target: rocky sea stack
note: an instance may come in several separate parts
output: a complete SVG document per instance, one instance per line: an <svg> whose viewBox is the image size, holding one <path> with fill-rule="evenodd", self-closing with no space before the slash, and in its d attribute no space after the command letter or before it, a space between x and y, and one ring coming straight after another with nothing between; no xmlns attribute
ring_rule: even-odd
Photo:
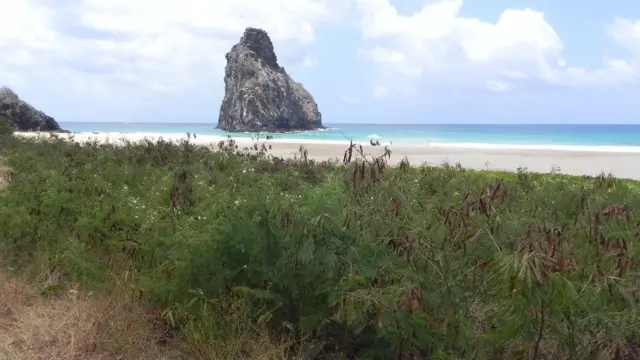
<svg viewBox="0 0 640 360"><path fill-rule="evenodd" d="M266 31L254 28L247 28L239 43L233 46L226 56L227 64L225 68L225 95L221 105L217 128L228 131L242 132L246 131L257 132L261 131L278 132L323 128L321 117L318 107L310 93L299 83L295 82L278 63L272 43Z"/></svg>
<svg viewBox="0 0 640 360"><path fill-rule="evenodd" d="M9 123L19 131L63 131L55 119L47 115L20 99L15 92L5 86L0 89L0 118L5 118Z"/></svg>

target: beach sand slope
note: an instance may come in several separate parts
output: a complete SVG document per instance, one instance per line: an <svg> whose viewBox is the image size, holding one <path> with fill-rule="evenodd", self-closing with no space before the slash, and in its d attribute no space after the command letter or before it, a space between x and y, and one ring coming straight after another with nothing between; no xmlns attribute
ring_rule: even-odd
<svg viewBox="0 0 640 360"><path fill-rule="evenodd" d="M388 146L392 152L390 163L396 164L406 157L412 165L420 165L426 163L432 165L439 165L445 162L453 165L458 163L466 168L481 170L495 170L516 171L520 168L525 168L529 171L545 173L555 171L563 174L596 176L602 173L611 174L617 177L640 180L640 167L634 165L640 164L640 153L622 148L586 148L582 147L558 149L545 149L520 147L501 148L484 148L472 144L467 147L458 145L436 144L427 144L419 146L399 145ZM299 155L299 146L304 146L310 159L323 160L334 158L342 159L345 151L348 147L348 142L320 142L287 140L283 139L266 140L260 139L258 143L264 143L271 146L270 154L287 158ZM116 143L124 139L135 142L145 139L156 140L160 137L168 141L177 141L187 139L187 135L97 133L75 133L73 134L55 134L61 138L68 138L78 142L95 141ZM221 141L227 141L226 137L201 135L189 141L195 144L204 145L216 145ZM372 146L367 143L362 143L363 150L367 155L378 156L384 152L384 146ZM239 148L249 147L257 143L256 139L234 138ZM46 133L24 132L15 135L26 137L51 137Z"/></svg>

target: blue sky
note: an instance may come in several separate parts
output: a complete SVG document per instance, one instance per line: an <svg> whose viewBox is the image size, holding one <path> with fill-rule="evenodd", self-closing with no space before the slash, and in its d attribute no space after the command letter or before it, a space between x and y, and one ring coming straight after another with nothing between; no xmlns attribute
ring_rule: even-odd
<svg viewBox="0 0 640 360"><path fill-rule="evenodd" d="M216 123L223 91L224 55L239 38L246 26L262 27L270 33L281 64L313 94L327 123L640 123L640 2L620 1L584 3L573 0L424 0L180 0L13 0L8 4L10 16L0 21L0 85L10 86L24 99L62 122L85 121L203 122Z"/></svg>

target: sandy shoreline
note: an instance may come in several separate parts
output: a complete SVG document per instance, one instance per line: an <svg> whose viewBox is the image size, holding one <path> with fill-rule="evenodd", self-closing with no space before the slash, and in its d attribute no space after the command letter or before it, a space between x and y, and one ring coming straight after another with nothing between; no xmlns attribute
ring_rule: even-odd
<svg viewBox="0 0 640 360"><path fill-rule="evenodd" d="M590 151L584 148L577 151L563 150L522 149L514 148L502 149L480 148L468 148L439 144L435 146L417 146L395 145L389 146L392 151L390 163L394 164L406 157L413 166L425 163L438 165L446 161L452 164L460 163L464 168L515 171L520 167L525 167L530 171L546 173L558 168L560 173L576 175L598 175L603 172L612 174L617 177L640 180L640 168L634 165L640 163L640 153L636 152ZM326 160L330 158L342 158L349 143L327 143L291 141L280 139L264 141L261 137L260 141L272 145L271 153L276 156L290 157L297 153L300 145L304 145L310 158L318 160ZM84 133L63 134L57 134L61 138L73 138L77 143L93 140L117 143L123 138L133 142L145 139L156 140L160 136L167 141L175 141L188 138L184 135ZM190 141L199 145L215 145L222 140L227 140L223 137L202 135ZM375 156L382 154L384 150L382 146L374 147L362 142L364 152ZM253 145L257 141L245 138L233 138L240 147ZM49 133L16 133L16 135L26 137L38 137L49 138Z"/></svg>

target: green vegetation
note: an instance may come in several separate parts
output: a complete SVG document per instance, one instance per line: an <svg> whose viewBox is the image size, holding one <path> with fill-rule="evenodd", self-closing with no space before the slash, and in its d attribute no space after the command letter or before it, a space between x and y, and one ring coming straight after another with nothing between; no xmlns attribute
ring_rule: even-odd
<svg viewBox="0 0 640 360"><path fill-rule="evenodd" d="M433 167L385 166L385 158L363 158L355 152L345 155L346 165L307 161L303 149L298 160L270 158L263 147L241 154L232 141L219 144L216 150L184 143L150 142L120 146L89 143L80 146L58 141L13 140L4 142L0 154L12 170L11 182L0 200L0 251L13 268L40 274L60 273L59 282L48 287L52 291L77 282L90 291L109 291L115 279L125 281L142 302L161 307L163 320L180 335L199 359L282 359L305 353L304 359L618 359L640 357L639 223L634 217L640 198L636 183L603 176L596 178L471 171L452 166Z"/></svg>
<svg viewBox="0 0 640 360"><path fill-rule="evenodd" d="M10 135L14 133L15 129L10 123L8 119L1 115L0 116L0 138Z"/></svg>

